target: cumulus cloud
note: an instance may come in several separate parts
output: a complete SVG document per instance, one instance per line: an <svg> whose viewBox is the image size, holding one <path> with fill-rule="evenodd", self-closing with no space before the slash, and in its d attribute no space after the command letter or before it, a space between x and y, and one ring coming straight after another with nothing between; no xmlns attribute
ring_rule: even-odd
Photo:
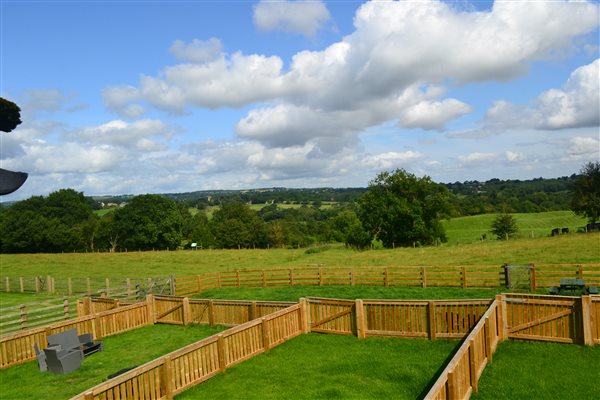
<svg viewBox="0 0 600 400"><path fill-rule="evenodd" d="M600 59L596 59L593 63L580 67L573 71L567 81L560 89L556 88L548 90L542 93L534 100L525 106L515 104L505 101L496 101L486 114L485 123L496 129L506 129L531 128L545 130L553 130L571 128L590 127L600 125L600 97L599 93L600 81Z"/></svg>
<svg viewBox="0 0 600 400"><path fill-rule="evenodd" d="M495 153L487 153L476 152L466 155L462 155L457 158L464 164L474 164L492 161L496 159L499 156Z"/></svg>
<svg viewBox="0 0 600 400"><path fill-rule="evenodd" d="M331 17L327 8L323 2L311 0L301 0L291 1L285 0L275 1L261 0L254 8L253 20L255 25L262 31L280 31L312 37L318 32Z"/></svg>
<svg viewBox="0 0 600 400"><path fill-rule="evenodd" d="M155 151L164 148L164 145L156 141L150 139L157 136L168 137L174 131L161 121L157 120L141 120L130 123L120 120L114 120L97 126L78 129L71 133L71 137L83 142L104 145L117 146L129 148L135 148L142 151Z"/></svg>
<svg viewBox="0 0 600 400"><path fill-rule="evenodd" d="M380 171L383 170L388 170L400 167L408 167L410 164L422 159L425 156L419 152L407 151L405 152L389 152L368 156L362 159L361 165L372 170Z"/></svg>
<svg viewBox="0 0 600 400"><path fill-rule="evenodd" d="M203 63L211 61L219 57L222 52L222 44L220 40L216 38L211 38L205 41L197 39L191 40L193 41L187 44L180 40L176 40L171 46L169 50L177 59L194 63Z"/></svg>
<svg viewBox="0 0 600 400"><path fill-rule="evenodd" d="M357 10L354 20L355 31L320 51L301 51L293 56L287 68L280 56L256 54L223 54L218 40L175 42L171 49L182 59L192 62L167 67L157 76L143 76L134 91L126 86L107 89L108 104L130 94L166 111L179 113L190 107L216 108L254 106L235 126L241 138L258 140L269 146L302 145L312 140L331 141L356 141L359 134L367 128L391 121L408 128L441 129L449 122L471 111L471 107L458 99L445 98L441 83L447 84L507 80L526 72L531 62L548 57L568 47L577 36L590 32L598 26L598 4L583 2L496 2L490 11L458 10L441 1L368 2ZM565 104L555 111L548 124L557 127L571 125L583 116L567 112L570 95L587 82L582 71L564 91L565 95L548 93L546 104ZM260 2L255 9L255 19L264 12L263 26L277 26L289 12L264 11L276 9L289 10L293 7L325 7L319 2ZM308 12L290 13L301 19L312 14ZM430 88L428 94L414 88ZM297 26L289 20L287 26Z"/></svg>
<svg viewBox="0 0 600 400"><path fill-rule="evenodd" d="M124 85L122 86L113 86L105 88L102 93L105 105L111 110L125 116L132 118L136 118L144 114L145 110L141 105L132 103L141 99L141 94L138 88L128 85Z"/></svg>

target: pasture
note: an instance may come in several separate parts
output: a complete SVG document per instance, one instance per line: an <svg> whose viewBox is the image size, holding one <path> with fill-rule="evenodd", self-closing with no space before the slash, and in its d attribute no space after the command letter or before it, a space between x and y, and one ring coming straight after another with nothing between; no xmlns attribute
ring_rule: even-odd
<svg viewBox="0 0 600 400"><path fill-rule="evenodd" d="M189 250L152 252L35 254L0 254L2 276L23 276L50 275L62 277L162 277L172 275L179 277L214 271L233 271L237 269L258 269L262 268L320 266L326 267L345 266L422 266L435 265L439 266L470 265L500 265L504 264L525 265L530 263L549 264L574 263L592 263L600 261L600 233L572 234L553 237L526 238L506 241L490 240L461 245L450 244L433 247L407 248L361 251L346 248L342 245L325 245L320 247L295 249Z"/></svg>
<svg viewBox="0 0 600 400"><path fill-rule="evenodd" d="M515 218L519 231L518 235L523 238L536 238L549 236L553 228L569 228L570 233L576 233L578 228L585 226L587 222L585 218L577 216L572 211L553 211L555 212L533 213L520 213L512 214ZM442 222L448 238L448 243L453 244L462 244L475 242L480 240L481 235L486 234L489 241L495 239L494 235L490 233L491 225L497 214L485 214L479 215L455 218L448 220Z"/></svg>

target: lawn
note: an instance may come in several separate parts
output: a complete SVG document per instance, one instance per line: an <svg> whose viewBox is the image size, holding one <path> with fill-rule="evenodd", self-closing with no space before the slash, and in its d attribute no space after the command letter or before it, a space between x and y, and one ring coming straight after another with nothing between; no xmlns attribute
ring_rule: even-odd
<svg viewBox="0 0 600 400"><path fill-rule="evenodd" d="M351 336L313 334L301 336L232 368L208 381L181 394L178 399L415 399L423 396L440 368L458 346L460 342L443 340L433 341L417 339L370 338L359 340Z"/></svg>
<svg viewBox="0 0 600 400"><path fill-rule="evenodd" d="M308 296L350 299L410 299L414 300L421 299L425 300L442 299L491 299L497 294L507 290L503 288L475 289L468 289L444 287L432 288L407 287L359 286L288 286L284 287L250 288L223 288L206 290L194 296L196 298L211 299L262 300L287 301L298 301L299 298Z"/></svg>
<svg viewBox="0 0 600 400"><path fill-rule="evenodd" d="M600 346L588 347L578 345L538 342L514 341L508 341L501 344L494 356L492 364L487 366L479 382L479 393L473 395L472 399L476 400L519 399L600 399Z"/></svg>
<svg viewBox="0 0 600 400"><path fill-rule="evenodd" d="M184 346L222 331L224 327L211 327L204 325L179 326L167 325L155 325L137 329L129 332L102 339L104 346L104 351L85 358L79 369L67 375L57 375L39 372L37 360L6 369L0 370L0 396L1 400L16 399L48 399L53 400L70 398L100 383L110 375L122 369L138 366Z"/></svg>

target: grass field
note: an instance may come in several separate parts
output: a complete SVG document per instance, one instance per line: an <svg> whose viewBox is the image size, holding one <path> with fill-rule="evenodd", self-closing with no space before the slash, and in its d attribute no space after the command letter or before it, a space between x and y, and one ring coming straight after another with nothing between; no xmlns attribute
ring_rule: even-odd
<svg viewBox="0 0 600 400"><path fill-rule="evenodd" d="M519 399L600 399L600 346L588 347L578 345L538 342L508 341L501 344L494 356L493 363L487 366L479 382L479 393L473 395L472 399L476 400Z"/></svg>
<svg viewBox="0 0 600 400"><path fill-rule="evenodd" d="M92 276L99 277L163 277L172 274L176 276L187 276L211 271L284 267L323 266L385 266L430 265L482 265L563 263L592 263L600 261L600 232L585 234L571 234L554 237L528 238L505 241L490 240L470 244L415 248L401 248L381 250L358 251L338 246L327 246L315 249L205 250L192 251L150 252L67 254L0 254L0 275L17 276L29 276L44 275L80 277Z"/></svg>
<svg viewBox="0 0 600 400"><path fill-rule="evenodd" d="M80 368L67 375L55 375L48 372L44 373L39 372L37 361L30 362L0 371L0 396L1 400L24 399L46 399L50 400L67 399L101 383L107 376L125 368L131 368L145 363L184 346L219 332L226 328L201 325L192 325L187 327L168 325L155 325L137 329L133 331L102 339L104 346L104 351L92 355L84 359Z"/></svg>
<svg viewBox="0 0 600 400"><path fill-rule="evenodd" d="M579 227L585 226L587 222L585 218L577 216L572 211L557 211L553 212L517 214L513 214L516 220L519 231L518 235L521 237L542 237L549 236L553 228L569 228L570 232L576 232ZM442 222L446 232L449 243L472 243L480 240L481 234L487 234L487 239L495 239L494 235L490 233L491 225L497 214L486 214L480 215L456 218Z"/></svg>
<svg viewBox="0 0 600 400"><path fill-rule="evenodd" d="M351 336L310 334L301 336L270 351L236 366L204 383L181 394L177 399L414 399L421 398L440 367L460 342L446 340L432 341L417 339L369 338L361 341Z"/></svg>

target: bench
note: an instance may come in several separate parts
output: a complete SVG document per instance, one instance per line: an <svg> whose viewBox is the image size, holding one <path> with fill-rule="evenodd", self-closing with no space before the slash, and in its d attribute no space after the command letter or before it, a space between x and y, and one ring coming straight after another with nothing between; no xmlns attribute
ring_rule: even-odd
<svg viewBox="0 0 600 400"><path fill-rule="evenodd" d="M597 287L593 286L586 286L584 280L579 278L575 278L573 279L561 279L558 287L554 286L549 289L549 294L560 295L579 295L598 294L599 292Z"/></svg>

